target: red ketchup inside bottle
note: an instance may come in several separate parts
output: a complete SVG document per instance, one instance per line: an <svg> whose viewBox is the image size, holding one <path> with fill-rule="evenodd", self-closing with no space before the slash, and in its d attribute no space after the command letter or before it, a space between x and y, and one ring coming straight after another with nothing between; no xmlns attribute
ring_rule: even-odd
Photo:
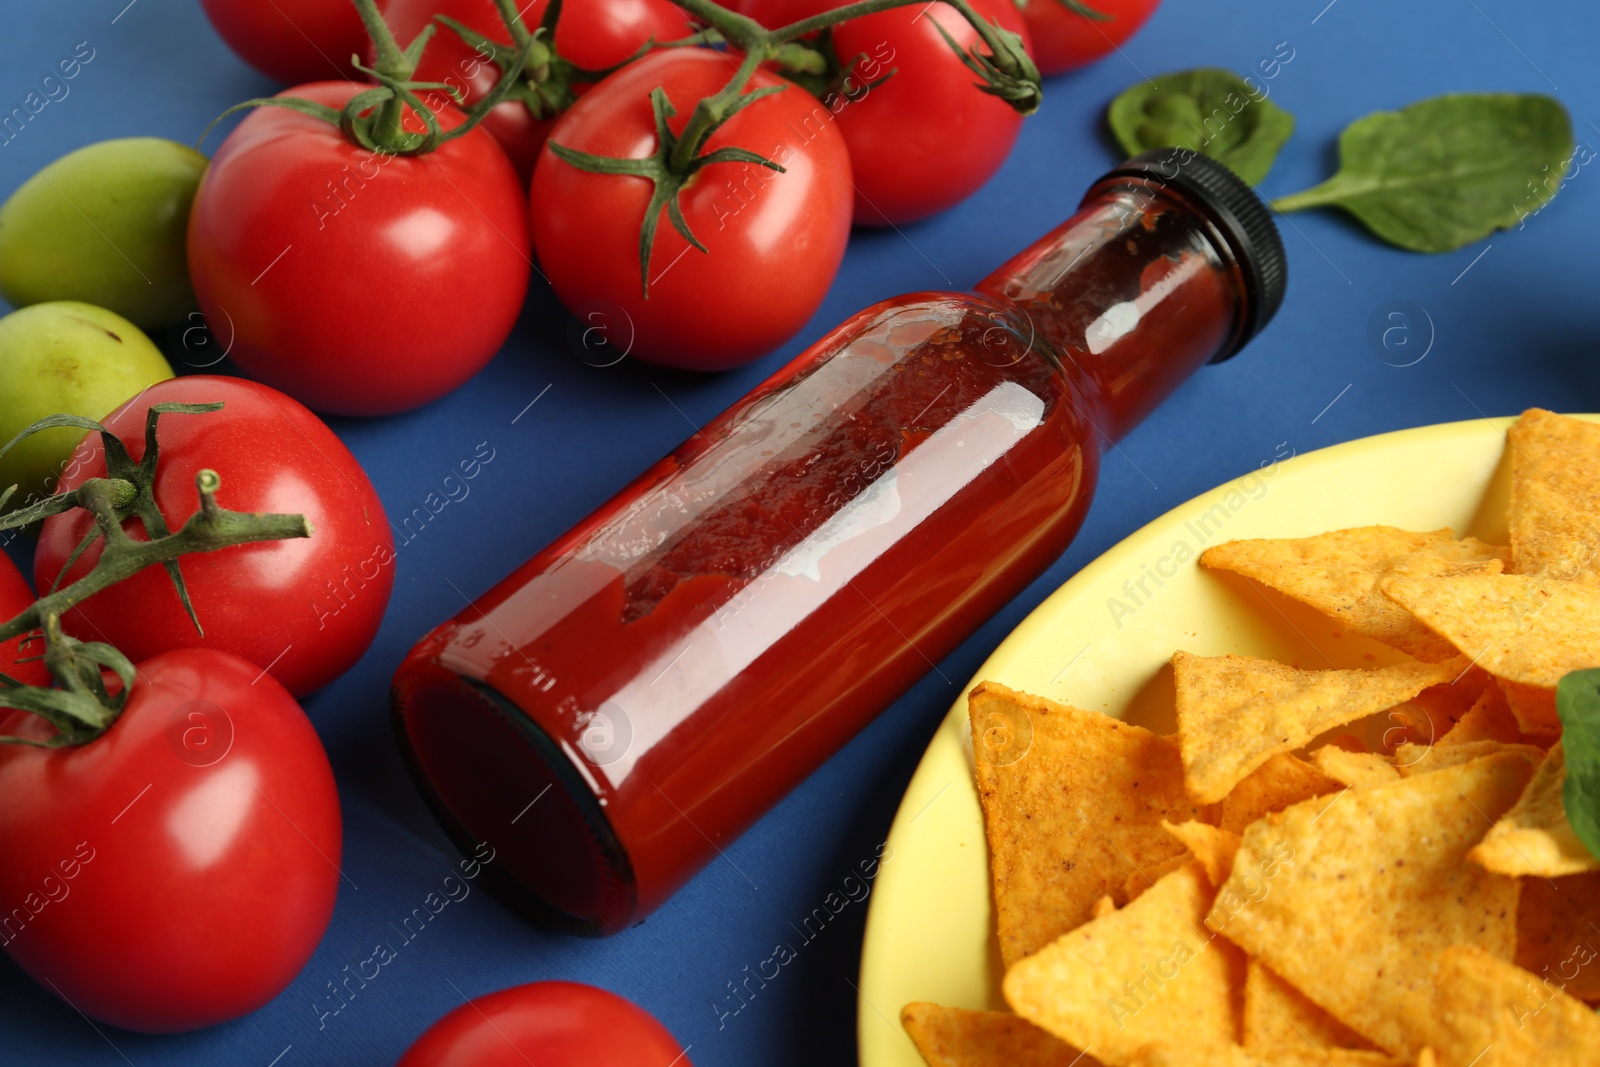
<svg viewBox="0 0 1600 1067"><path fill-rule="evenodd" d="M1282 247L1265 206L1223 167L1192 153L1163 149L1131 160L1096 182L1073 217L967 293L917 293L886 300L850 318L415 647L394 678L396 726L413 772L440 821L463 849L494 847L493 878L504 895L577 931L612 934L646 916L1059 556L1085 518L1103 446L1125 434L1202 364L1231 356L1272 317L1286 282Z"/></svg>

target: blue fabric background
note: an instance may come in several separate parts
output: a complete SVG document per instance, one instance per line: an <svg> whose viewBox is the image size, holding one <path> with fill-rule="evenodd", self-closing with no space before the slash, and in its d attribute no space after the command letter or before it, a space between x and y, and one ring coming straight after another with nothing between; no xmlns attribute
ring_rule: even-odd
<svg viewBox="0 0 1600 1067"><path fill-rule="evenodd" d="M1074 548L648 922L609 941L576 940L528 927L480 891L449 907L340 1013L318 1027L318 994L437 887L456 861L407 781L388 728L387 681L411 642L563 530L843 316L871 301L907 290L966 286L1070 213L1088 183L1117 158L1100 118L1107 100L1143 74L1211 64L1245 70L1287 40L1295 58L1269 86L1299 125L1263 190L1271 196L1305 188L1333 172L1338 131L1356 116L1451 90L1554 92L1570 108L1579 145L1600 146L1600 15L1584 0L1523 4L1507 0L1279 0L1168 0L1122 55L1049 82L1045 102L998 177L960 208L900 232L857 232L829 300L792 344L741 371L701 378L630 363L594 369L572 355L565 313L537 287L506 350L468 387L420 411L394 418L333 423L369 471L391 515L409 512L484 440L496 453L464 500L450 505L399 553L396 595L375 646L347 677L305 702L339 774L347 840L338 910L316 956L293 986L258 1014L205 1032L161 1039L94 1027L0 960L0 1063L229 1065L389 1064L433 1020L471 995L535 979L564 978L600 984L646 1005L686 1043L699 1067L853 1063L856 974L866 903L853 903L740 1013L720 1018L714 1005L880 844L921 750L962 684L997 642L1056 586L1127 533L1198 492L1256 467L1285 442L1298 452L1401 427L1517 412L1533 404L1568 410L1600 410L1599 166L1585 167L1553 204L1524 226L1446 256L1421 256L1389 248L1334 212L1295 215L1284 228L1293 281L1277 322L1236 360L1200 373L1106 460L1098 499ZM59 154L100 139L144 133L189 142L226 106L277 88L232 57L191 0L8 0L0 47L0 105L19 103L55 60L86 39L97 51L70 89L0 151L0 197ZM1368 344L1369 321L1392 301L1411 301L1431 320L1432 350L1415 366L1392 367ZM1412 353L1425 347L1431 327L1415 316Z"/></svg>

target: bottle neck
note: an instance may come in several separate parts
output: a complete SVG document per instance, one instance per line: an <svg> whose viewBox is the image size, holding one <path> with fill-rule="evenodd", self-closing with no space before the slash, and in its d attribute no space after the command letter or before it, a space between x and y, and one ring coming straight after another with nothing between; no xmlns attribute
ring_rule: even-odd
<svg viewBox="0 0 1600 1067"><path fill-rule="evenodd" d="M1041 346L1053 350L1065 374L1093 406L1096 429L1114 441L1124 436L1202 365L1230 353L1247 327L1248 300L1243 270L1221 233L1196 204L1171 187L1137 177L1119 177L1096 184L1074 216L980 282L976 292L1014 304Z"/></svg>

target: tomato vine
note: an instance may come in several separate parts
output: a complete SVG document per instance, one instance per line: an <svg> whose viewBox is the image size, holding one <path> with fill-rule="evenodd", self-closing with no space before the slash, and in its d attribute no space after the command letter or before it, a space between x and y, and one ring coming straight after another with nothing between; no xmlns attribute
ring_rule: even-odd
<svg viewBox="0 0 1600 1067"><path fill-rule="evenodd" d="M146 448L142 460L135 465L121 441L99 422L78 416L56 415L37 421L0 449L0 454L37 431L58 427L74 427L101 433L109 477L88 479L81 486L0 518L0 529L19 528L79 506L92 514L96 526L73 551L74 560L98 538L105 542L98 561L86 575L66 586L52 589L0 627L0 642L32 633L43 634L43 662L59 685L54 688L30 686L0 673L0 706L33 713L56 727L57 733L44 742L16 737L0 737L0 742L53 747L85 744L106 731L123 710L136 674L132 661L107 642L83 642L62 632L60 616L79 602L156 563L165 566L190 617L199 629L177 561L184 554L213 551L254 542L312 536L304 515L256 514L229 511L215 501L222 480L214 470L204 469L195 476L200 508L178 531L169 531L154 502L153 488L159 453L156 427L162 414L202 414L219 410L222 404L153 404L146 420ZM148 540L130 538L121 524L134 517L142 521ZM108 688L102 670L111 670L122 682L115 693ZM16 490L15 485L0 493L0 510Z"/></svg>

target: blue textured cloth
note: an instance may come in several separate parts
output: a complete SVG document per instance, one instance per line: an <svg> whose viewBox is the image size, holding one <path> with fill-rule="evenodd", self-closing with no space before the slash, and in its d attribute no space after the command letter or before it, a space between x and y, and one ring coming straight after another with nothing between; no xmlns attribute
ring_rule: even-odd
<svg viewBox="0 0 1600 1067"><path fill-rule="evenodd" d="M1400 5L1364 0L1169 0L1121 54L1054 81L1001 174L958 210L900 231L858 232L829 299L799 339L750 368L707 378L630 365L591 368L572 355L566 316L538 283L507 350L464 390L409 416L333 424L370 472L391 514L410 513L485 441L495 459L399 552L396 595L375 646L352 673L305 703L339 774L346 829L345 873L334 920L314 959L284 995L251 1017L201 1033L157 1039L94 1027L0 960L0 1064L262 1065L389 1064L435 1018L474 994L544 977L594 982L639 1001L688 1043L699 1067L853 1063L859 941L868 904L851 879L882 841L904 786L935 726L981 659L1051 590L1126 534L1193 495L1275 457L1402 427L1517 412L1528 406L1600 410L1600 285L1594 265L1600 232L1600 167L1584 167L1552 205L1517 229L1445 256L1396 251L1331 211L1295 215L1283 229L1293 276L1279 319L1236 360L1200 373L1106 459L1100 492L1076 545L1052 568L643 926L606 941L575 940L529 927L480 891L449 905L336 1014L327 1014L326 990L443 882L458 860L417 799L390 736L386 685L411 642L524 560L839 319L870 301L908 290L965 287L1068 215L1091 180L1118 158L1101 121L1106 102L1141 75L1212 64L1244 71L1286 46L1294 56L1270 83L1272 98L1296 114L1298 129L1263 188L1270 196L1303 189L1332 173L1337 133L1356 116L1451 90L1554 92L1570 107L1579 144L1600 145L1600 14L1583 1L1425 0ZM147 133L189 142L229 104L276 89L226 51L191 0L88 0L72 3L10 2L0 45L0 110L8 110L82 40L95 51L69 88L0 149L0 197L67 150L105 138ZM774 980L744 984L782 941L797 947ZM847 904L800 942L794 930L834 893Z"/></svg>

